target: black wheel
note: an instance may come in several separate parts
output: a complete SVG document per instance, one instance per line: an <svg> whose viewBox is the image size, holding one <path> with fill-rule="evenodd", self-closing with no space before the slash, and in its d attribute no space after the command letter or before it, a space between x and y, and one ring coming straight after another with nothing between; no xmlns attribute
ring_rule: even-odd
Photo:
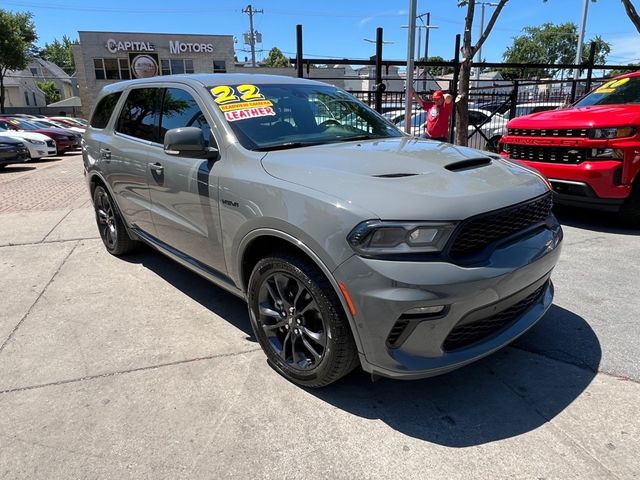
<svg viewBox="0 0 640 480"><path fill-rule="evenodd" d="M623 206L620 212L620 216L624 222L632 226L636 227L640 227L640 184L637 183L634 187L631 195L626 201Z"/></svg>
<svg viewBox="0 0 640 480"><path fill-rule="evenodd" d="M0 171L5 169L6 165L7 164L0 164Z"/></svg>
<svg viewBox="0 0 640 480"><path fill-rule="evenodd" d="M346 317L332 286L315 265L306 259L285 255L275 255L258 262L253 271L249 283L249 312L253 330L271 365L286 378L295 383L311 387L326 386L350 372L358 363L357 352Z"/></svg>
<svg viewBox="0 0 640 480"><path fill-rule="evenodd" d="M135 246L136 242L130 238L122 219L109 194L102 186L97 186L94 192L93 198L96 220L100 235L108 252L116 256L124 254L132 250Z"/></svg>

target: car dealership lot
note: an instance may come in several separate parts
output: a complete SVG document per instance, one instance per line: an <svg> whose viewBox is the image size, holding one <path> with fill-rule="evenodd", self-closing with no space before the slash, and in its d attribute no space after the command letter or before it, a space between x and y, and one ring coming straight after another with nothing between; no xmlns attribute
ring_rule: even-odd
<svg viewBox="0 0 640 480"><path fill-rule="evenodd" d="M414 382L383 380L374 383L360 370L324 390L306 390L292 385L270 369L252 334L244 303L145 247L122 260L108 255L99 238L83 180L81 158L77 155L51 161L8 167L0 176L0 289L0 478L633 478L640 475L640 345L639 297L640 231L620 227L609 216L559 211L565 230L564 252L553 276L557 290L553 308L533 330L510 347L478 363L445 376Z"/></svg>

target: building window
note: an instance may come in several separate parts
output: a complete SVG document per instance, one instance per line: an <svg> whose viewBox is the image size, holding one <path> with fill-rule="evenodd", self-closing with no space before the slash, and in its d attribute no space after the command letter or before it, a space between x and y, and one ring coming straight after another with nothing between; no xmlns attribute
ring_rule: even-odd
<svg viewBox="0 0 640 480"><path fill-rule="evenodd" d="M31 66L30 71L33 76L39 76L40 74L39 69L36 67L32 67Z"/></svg>
<svg viewBox="0 0 640 480"><path fill-rule="evenodd" d="M97 80L104 80L106 79L111 80L130 79L130 71L127 59L109 58L94 58L94 66L95 76Z"/></svg>
<svg viewBox="0 0 640 480"><path fill-rule="evenodd" d="M24 94L26 105L28 106L30 105L29 100L28 92L25 91Z"/></svg>
<svg viewBox="0 0 640 480"><path fill-rule="evenodd" d="M161 65L162 75L166 75L188 73L186 74L194 73L194 65L192 59L161 59Z"/></svg>
<svg viewBox="0 0 640 480"><path fill-rule="evenodd" d="M35 92L32 92L33 102L36 107L37 105L37 101Z"/></svg>
<svg viewBox="0 0 640 480"><path fill-rule="evenodd" d="M127 80L131 78L130 72L129 63L128 59L118 59L119 65L120 74L120 78L124 80Z"/></svg>
<svg viewBox="0 0 640 480"><path fill-rule="evenodd" d="M213 72L216 73L226 73L226 62L223 60L214 60L213 63Z"/></svg>

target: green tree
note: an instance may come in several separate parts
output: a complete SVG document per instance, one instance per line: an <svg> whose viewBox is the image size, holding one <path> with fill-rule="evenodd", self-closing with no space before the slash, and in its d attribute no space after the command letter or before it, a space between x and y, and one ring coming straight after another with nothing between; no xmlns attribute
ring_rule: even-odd
<svg viewBox="0 0 640 480"><path fill-rule="evenodd" d="M640 70L636 69L616 69L609 71L606 76L609 77L613 77L624 74L634 72L640 71ZM640 67L640 63L629 63L628 66L631 67Z"/></svg>
<svg viewBox="0 0 640 480"><path fill-rule="evenodd" d="M38 82L37 84L39 89L43 91L45 95L47 105L53 103L57 102L61 100L61 96L55 85L53 81L49 80L48 81Z"/></svg>
<svg viewBox="0 0 640 480"><path fill-rule="evenodd" d="M541 26L525 27L522 35L514 38L511 46L507 48L503 56L505 63L570 64L575 62L578 35L576 23L568 22L557 25L548 22ZM603 40L599 35L584 44L582 56L583 62L588 62L591 41L596 44L595 57L595 63L605 63L610 50L610 44ZM527 69L523 71L508 69L502 69L501 72L505 78L512 78L521 77L524 73L524 78L543 77L554 77L560 70L556 68L550 67L537 69Z"/></svg>
<svg viewBox="0 0 640 480"><path fill-rule="evenodd" d="M436 66L432 67L427 67L429 74L436 76L450 74L454 72L454 68L445 66ZM426 62L448 62L443 57L439 56L430 56L426 58ZM421 57L419 61L425 61L425 57Z"/></svg>
<svg viewBox="0 0 640 480"><path fill-rule="evenodd" d="M33 43L37 40L37 36L31 13L14 13L0 9L0 113L5 113L5 100L4 79L8 70L20 70L26 68L31 53L35 48Z"/></svg>
<svg viewBox="0 0 640 480"><path fill-rule="evenodd" d="M289 67L289 61L285 55L277 47L273 47L269 52L266 59L263 61L263 65L270 67Z"/></svg>
<svg viewBox="0 0 640 480"><path fill-rule="evenodd" d="M45 59L54 63L63 69L69 76L75 72L75 65L72 48L75 45L79 44L79 40L71 40L67 35L63 35L62 41L56 39L51 43L46 43L40 53Z"/></svg>

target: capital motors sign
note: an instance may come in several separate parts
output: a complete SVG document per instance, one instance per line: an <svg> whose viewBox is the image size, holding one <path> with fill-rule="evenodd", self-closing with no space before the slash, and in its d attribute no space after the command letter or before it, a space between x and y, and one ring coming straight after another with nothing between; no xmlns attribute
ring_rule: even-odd
<svg viewBox="0 0 640 480"><path fill-rule="evenodd" d="M171 54L178 54L190 52L197 53L213 53L214 49L213 44L209 43L184 43L184 42L169 40L169 49Z"/></svg>
<svg viewBox="0 0 640 480"><path fill-rule="evenodd" d="M107 39L106 46L107 50L111 53L116 53L120 51L132 51L147 52L151 52L155 51L155 45L149 42L141 41L120 41L113 39Z"/></svg>

